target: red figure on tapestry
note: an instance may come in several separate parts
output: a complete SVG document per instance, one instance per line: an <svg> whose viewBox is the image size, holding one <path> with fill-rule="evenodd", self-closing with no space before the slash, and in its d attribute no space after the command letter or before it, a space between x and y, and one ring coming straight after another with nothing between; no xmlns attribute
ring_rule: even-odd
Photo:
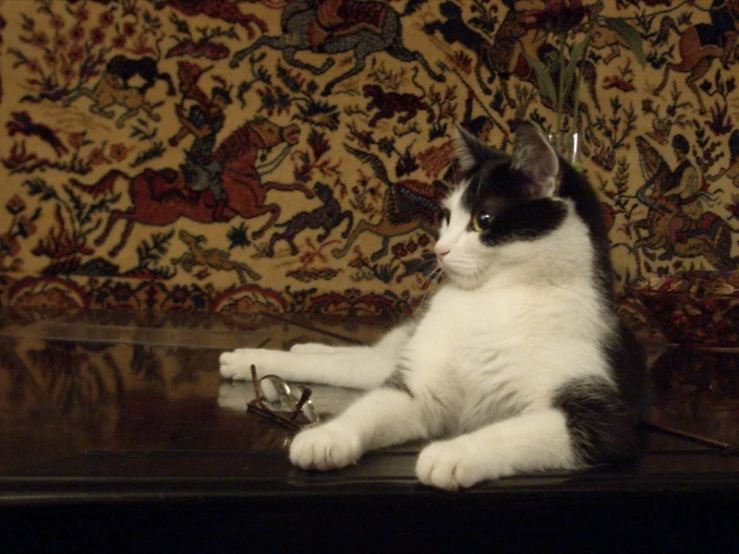
<svg viewBox="0 0 739 554"><path fill-rule="evenodd" d="M229 201L222 213L222 220L227 221L238 215L246 219L269 214L269 219L252 237L259 238L279 218L280 208L276 203L265 204L267 190L275 189L286 191L300 190L309 198L314 194L302 184L283 184L275 182L262 182L256 167L257 159L260 151L285 143L291 146L297 144L299 137L299 128L295 125L281 127L263 118L255 118L237 129L223 141L213 153L213 159L221 165L221 184ZM132 205L128 210L111 212L104 230L94 243L99 247L107 239L118 220L125 220L126 226L118 243L110 252L110 256L116 256L126 244L135 223L159 226L169 225L181 217L212 224L214 209L217 203L210 190L203 191L197 202L192 203L183 172L170 168L156 170L148 169L132 178L117 170L112 170L91 187L72 180L74 186L95 196L111 191L116 181L121 177L129 179L129 193Z"/></svg>
<svg viewBox="0 0 739 554"><path fill-rule="evenodd" d="M241 25L246 31L249 39L254 37L253 25L257 26L262 32L267 32L267 28L266 24L263 20L252 14L244 14L237 5L238 1L220 0L155 0L154 3L155 8L160 10L167 6L176 10L189 17L194 17L202 15L234 25Z"/></svg>
<svg viewBox="0 0 739 554"><path fill-rule="evenodd" d="M711 23L700 23L687 28L680 36L678 47L681 59L676 63L667 63L661 83L654 90L654 95L659 95L666 85L672 71L689 74L685 82L696 97L702 114L707 112L697 84L709 71L714 59L719 58L724 68L728 70L730 64L735 63L737 40L739 32L739 0L714 0L710 10ZM670 16L665 16L662 20L659 32L653 44L662 44L667 42L671 31L679 32L675 22Z"/></svg>

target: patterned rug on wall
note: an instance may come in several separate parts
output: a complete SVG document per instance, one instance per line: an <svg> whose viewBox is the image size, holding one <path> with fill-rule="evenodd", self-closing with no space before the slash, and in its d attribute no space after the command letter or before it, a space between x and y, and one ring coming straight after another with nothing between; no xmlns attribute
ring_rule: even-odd
<svg viewBox="0 0 739 554"><path fill-rule="evenodd" d="M529 118L550 132L556 119L554 106L542 92L532 62L556 70L555 37L535 23L534 11L577 3L513 0L0 0L0 305L61 310L108 308L355 315L385 318L411 313L436 284L428 279L439 202L452 179L452 136L457 122L498 148L509 148L516 123ZM739 204L739 93L736 88L739 5L732 0L614 0L601 14L627 23L640 36L646 64L641 65L615 25L597 25L584 63L580 112L584 121L582 167L600 192L613 243L613 257L622 291L647 287L668 275L692 269L736 271Z"/></svg>

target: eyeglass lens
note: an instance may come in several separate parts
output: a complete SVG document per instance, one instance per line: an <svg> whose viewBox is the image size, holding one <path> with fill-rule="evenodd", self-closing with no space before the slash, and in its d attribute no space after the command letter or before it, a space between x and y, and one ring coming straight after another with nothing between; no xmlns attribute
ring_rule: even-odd
<svg viewBox="0 0 739 554"><path fill-rule="evenodd" d="M274 411L293 412L297 409L299 401L305 393L305 387L301 385L295 385L292 389L283 379L278 376L270 374L262 377L259 381L265 400ZM301 411L311 424L320 420L319 416L311 400L307 398L301 407Z"/></svg>

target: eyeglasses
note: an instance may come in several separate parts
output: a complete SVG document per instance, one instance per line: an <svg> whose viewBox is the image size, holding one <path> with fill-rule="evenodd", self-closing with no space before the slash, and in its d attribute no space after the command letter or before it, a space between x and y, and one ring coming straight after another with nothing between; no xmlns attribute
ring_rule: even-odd
<svg viewBox="0 0 739 554"><path fill-rule="evenodd" d="M306 426L320 422L320 417L310 398L312 393L311 389L300 385L291 386L277 375L268 375L258 378L255 365L251 365L251 375L255 398L247 403L247 410L271 420L291 430L297 431Z"/></svg>

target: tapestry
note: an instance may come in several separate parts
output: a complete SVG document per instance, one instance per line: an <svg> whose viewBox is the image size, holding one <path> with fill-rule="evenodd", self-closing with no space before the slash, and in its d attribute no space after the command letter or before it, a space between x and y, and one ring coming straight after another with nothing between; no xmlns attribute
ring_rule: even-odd
<svg viewBox="0 0 739 554"><path fill-rule="evenodd" d="M736 269L739 204L739 93L736 89L739 4L734 0L616 0L612 2L499 0L0 0L0 306L66 311L102 308L169 311L252 312L388 319L412 313L437 283L428 277L434 264L433 245L442 199L454 180L453 139L457 124L498 148L510 149L518 122L530 119L548 133L579 119L580 167L600 194L613 246L612 254L621 293L648 287L666 276L694 269L727 273ZM577 40L565 46L555 24L564 13L577 16L570 27ZM554 92L560 75L578 74L571 87Z"/></svg>

